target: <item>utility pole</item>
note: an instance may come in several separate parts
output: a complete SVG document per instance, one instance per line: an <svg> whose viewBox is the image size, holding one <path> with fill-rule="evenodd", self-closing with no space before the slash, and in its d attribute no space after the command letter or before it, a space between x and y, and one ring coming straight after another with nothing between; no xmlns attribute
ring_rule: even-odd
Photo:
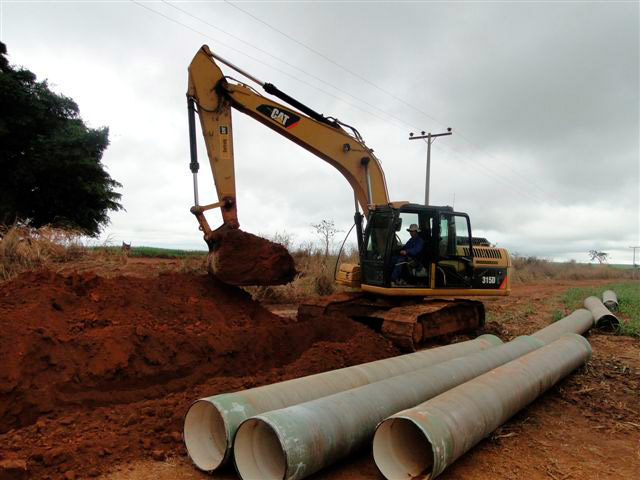
<svg viewBox="0 0 640 480"><path fill-rule="evenodd" d="M632 267L633 271L633 278L637 277L636 276L636 249L640 249L640 246L631 246L627 248L629 248L633 249L633 263Z"/></svg>
<svg viewBox="0 0 640 480"><path fill-rule="evenodd" d="M432 134L430 131L428 134L424 131L422 131L420 136L414 136L414 132L410 132L409 140L422 139L426 139L427 145L427 160L426 173L425 196L425 205L428 206L429 204L430 171L430 159L431 145L436 138L441 136L445 136L452 135L452 129L450 126L445 133Z"/></svg>

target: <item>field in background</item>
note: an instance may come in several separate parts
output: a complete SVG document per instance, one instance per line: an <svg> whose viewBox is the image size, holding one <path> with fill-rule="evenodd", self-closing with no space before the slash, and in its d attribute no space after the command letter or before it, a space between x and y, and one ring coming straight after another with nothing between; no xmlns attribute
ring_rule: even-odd
<svg viewBox="0 0 640 480"><path fill-rule="evenodd" d="M75 269L81 271L94 270L100 273L126 265L130 257L140 259L165 259L178 261L167 266L172 270L184 272L206 271L205 266L206 252L138 246L125 250L119 246L87 246L83 232L46 227L36 229L24 226L14 226L7 228L0 228L0 282L11 279L23 272L45 268L56 271L67 271Z"/></svg>
<svg viewBox="0 0 640 480"><path fill-rule="evenodd" d="M633 269L633 265L629 264L610 264L608 265L614 268L626 269L630 270Z"/></svg>
<svg viewBox="0 0 640 480"><path fill-rule="evenodd" d="M11 227L0 232L0 281L9 279L23 271L47 267L55 270L74 262L82 263L85 270L92 262L100 264L126 263L128 258L152 258L179 260L179 264L172 264L172 268L182 271L206 272L206 251L170 249L142 246L133 246L127 251L118 246L87 246L83 244L80 232L48 228ZM292 245L291 237L286 234L276 234L271 240L282 244L290 250L299 273L291 284L271 287L250 287L246 289L258 300L273 303L295 303L312 296L330 294L340 289L333 281L337 258L335 254L325 255L323 249L311 243ZM553 280L631 280L635 272L628 265L609 265L583 264L575 262L553 262L535 257L514 256L512 285ZM352 250L342 255L340 261L357 263L357 252Z"/></svg>
<svg viewBox="0 0 640 480"><path fill-rule="evenodd" d="M88 247L88 253L102 253L116 255L125 254L132 257L149 258L165 258L167 259L197 257L206 256L208 252L203 250L189 250L171 249L143 246L131 246L130 250L125 250L121 247L113 246L100 246L96 247Z"/></svg>
<svg viewBox="0 0 640 480"><path fill-rule="evenodd" d="M590 264L578 263L574 261L564 262L553 262L543 259L535 257L521 257L517 256L512 258L514 273L512 279L512 284L536 282L553 279L558 280L569 280L632 279L634 273L630 265L626 268L620 268L620 265L596 264Z"/></svg>

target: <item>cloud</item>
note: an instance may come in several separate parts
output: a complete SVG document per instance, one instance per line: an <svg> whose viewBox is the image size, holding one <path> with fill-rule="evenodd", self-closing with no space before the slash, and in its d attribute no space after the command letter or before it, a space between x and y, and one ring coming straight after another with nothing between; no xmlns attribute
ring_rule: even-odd
<svg viewBox="0 0 640 480"><path fill-rule="evenodd" d="M225 3L181 2L175 5L247 42L239 41L161 2L144 2L145 6L207 34L207 38L131 2L3 3L1 33L13 63L24 65L79 103L83 118L92 126L109 125L111 144L103 160L113 177L121 182L125 212L116 213L105 235L139 244L200 248L205 246L189 208L192 203L185 101L187 65L203 42L241 67L316 109L357 127L383 164L392 199L423 202L426 144L408 140L408 131L438 131L451 125L455 134L437 140L432 147L431 202L469 212L474 230L515 251L549 258L587 260L586 250L594 248L610 250L612 262L631 262L630 245L640 242L639 89L639 8L637 3L310 3L243 3L238 5L285 33L288 38ZM258 233L293 232L300 242L315 238L309 224L327 218L347 230L353 217L353 195L345 179L328 164L241 114L234 114L238 207L242 227ZM203 145L199 139L201 170L199 180L202 203L217 201ZM285 62L250 48L247 43L274 54ZM209 212L212 226L220 222L219 212ZM318 56L296 42L307 44L331 60Z"/></svg>

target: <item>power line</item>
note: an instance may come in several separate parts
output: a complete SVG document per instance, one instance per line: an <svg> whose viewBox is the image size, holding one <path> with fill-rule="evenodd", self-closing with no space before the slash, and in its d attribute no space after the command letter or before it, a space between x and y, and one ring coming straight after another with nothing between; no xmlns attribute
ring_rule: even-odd
<svg viewBox="0 0 640 480"><path fill-rule="evenodd" d="M432 134L430 131L427 135L423 130L421 135L415 136L411 131L410 135L409 140L423 139L427 144L427 158L426 169L425 192L425 206L429 206L430 180L431 152L431 146L435 139L442 136L449 136L453 133L451 128L447 128L447 132Z"/></svg>
<svg viewBox="0 0 640 480"><path fill-rule="evenodd" d="M188 25L143 4L136 0L128 0L131 2L145 9L187 29L217 43L218 44L237 52L252 60L287 76L298 82L311 87L344 103L363 112L373 116L392 125L400 130L405 131L405 127L393 123L386 119L334 94L316 86L272 65L265 62L232 46L218 40L205 33L198 30Z"/></svg>
<svg viewBox="0 0 640 480"><path fill-rule="evenodd" d="M266 66L289 77L298 82L311 87L342 102L355 108L397 128L404 131L404 128L386 118L381 117L330 92L309 83L291 74L265 62L232 46L218 40L205 33L198 30L184 23L149 7L136 0L128 0L133 3L180 26L211 40L240 54L256 62ZM533 199L538 202L541 200L522 190L515 189L511 183L500 175L487 167L481 164L485 168L479 169L472 163L468 164L477 169L481 174L491 177L509 187L516 193ZM461 153L449 147L446 147L450 150L457 153L462 160L468 162L463 157ZM394 115L374 107L392 118ZM400 120L404 124L414 129L404 121ZM251 46L249 42L243 42ZM169 2L164 2L171 6ZM216 27L207 23L209 26Z"/></svg>
<svg viewBox="0 0 640 480"><path fill-rule="evenodd" d="M501 183L518 195L525 197L538 203L548 203L545 199L537 196L532 190L523 189L508 178L501 175L485 164L481 162L467 159L465 154L453 147L448 143L442 143L441 145L451 153L454 158L456 158L474 169L483 175Z"/></svg>
<svg viewBox="0 0 640 480"><path fill-rule="evenodd" d="M224 0L224 2L254 19L264 25L311 52L317 55L346 72L352 75L412 109L445 128L445 124L412 104L376 84L365 77L340 64L321 52L291 36L288 34L228 0ZM534 182L524 174L517 171L477 144L464 134L460 133L458 135L479 151L497 161L516 175L526 179L529 186L534 186L546 196L553 198L548 192ZM554 199L557 203L562 204L556 197Z"/></svg>
<svg viewBox="0 0 640 480"><path fill-rule="evenodd" d="M518 189L516 185L501 176L493 170L486 166L465 158L465 156L457 150L448 145L443 143L442 146L448 150L460 161L466 164L477 171L482 175L487 176L500 183L515 193L523 197L538 203L545 203L545 200L538 197L531 192Z"/></svg>
<svg viewBox="0 0 640 480"><path fill-rule="evenodd" d="M427 117L444 127L438 120L397 96L372 82L368 79L331 59L331 58L282 31L242 8L233 3L228 0L223 0L228 4L234 8L244 13L259 22L284 36L290 40L324 59L329 62L382 92Z"/></svg>
<svg viewBox="0 0 640 480"><path fill-rule="evenodd" d="M179 7L166 0L161 0L162 2L188 16L235 39L252 48L284 64L293 69L318 81L338 91L343 93L360 102L386 115L391 117L405 125L411 128L416 128L409 125L402 119L374 105L363 99L358 97L327 81L273 54L241 38L236 35L224 30L217 26L202 19L186 10Z"/></svg>
<svg viewBox="0 0 640 480"><path fill-rule="evenodd" d="M283 63L288 66L309 76L337 90L390 117L408 126L412 129L418 129L414 126L411 126L402 119L394 115L371 104L365 100L355 96L337 86L330 83L278 57L255 45L208 22L200 18L181 8L175 6L166 0L160 0L164 3L187 15L240 41L246 45L259 51ZM286 37L291 39L311 50L312 52L317 54L337 65L341 66L325 55L309 47L294 39L288 35L247 11L225 0L225 2L260 22L274 29ZM398 127L398 125L390 123L387 119L374 115L375 117ZM347 71L368 82L369 81L364 78L347 69ZM530 188L530 184L523 183L524 188ZM471 142L464 135L466 141ZM493 172L494 176L499 174ZM545 195L547 192L542 191Z"/></svg>
<svg viewBox="0 0 640 480"><path fill-rule="evenodd" d="M546 196L548 196L556 201L557 203L562 205L563 203L553 196L549 194L547 190L541 187L534 182L523 173L521 173L513 168L503 161L473 142L470 138L461 133L458 135L471 145L481 152L499 162L504 167L524 179L526 178L527 183L532 186L535 187L542 193Z"/></svg>

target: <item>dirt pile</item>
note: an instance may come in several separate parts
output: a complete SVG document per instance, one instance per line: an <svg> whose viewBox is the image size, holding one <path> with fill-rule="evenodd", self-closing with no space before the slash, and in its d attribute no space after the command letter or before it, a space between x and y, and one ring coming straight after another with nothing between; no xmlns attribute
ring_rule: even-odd
<svg viewBox="0 0 640 480"><path fill-rule="evenodd" d="M220 280L228 284L242 286L256 285L261 286L286 284L292 281L296 274L294 261L286 248L282 245L237 229L229 229L220 233L216 239L217 243L216 248L209 256L209 271Z"/></svg>
<svg viewBox="0 0 640 480"><path fill-rule="evenodd" d="M398 351L385 339L364 326L345 318L319 319L304 322L276 316L251 299L248 293L207 276L170 273L151 278L121 277L105 278L90 274L61 275L44 271L25 273L0 287L0 460L14 466L26 464L30 478L83 478L105 472L118 462L141 458L159 459L184 453L181 436L182 419L189 405L195 398L256 386L396 355Z"/></svg>
<svg viewBox="0 0 640 480"><path fill-rule="evenodd" d="M0 432L13 427L33 423L40 414L56 410L68 404L99 404L130 401L178 390L212 376L247 375L285 365L295 360L314 343L326 340L345 341L354 333L350 322L339 322L331 326L318 322L301 323L274 315L252 300L248 294L209 277L173 273L143 280L130 277L103 278L90 274L63 276L49 272L23 274L0 289L0 351L3 367L0 371Z"/></svg>

